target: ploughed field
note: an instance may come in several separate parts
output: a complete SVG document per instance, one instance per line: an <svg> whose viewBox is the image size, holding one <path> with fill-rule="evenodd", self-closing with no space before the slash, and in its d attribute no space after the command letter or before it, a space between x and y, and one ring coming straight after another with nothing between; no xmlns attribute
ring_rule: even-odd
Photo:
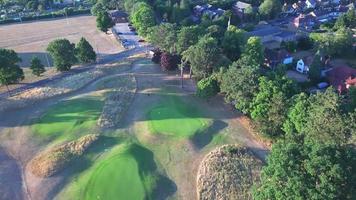
<svg viewBox="0 0 356 200"><path fill-rule="evenodd" d="M101 55L117 53L123 49L121 47L112 34L109 36L97 30L95 18L94 16L83 15L85 16L78 16L67 18L59 18L48 20L43 20L12 24L0 26L0 48L14 49L24 61L20 65L28 67L32 56L37 56L41 58L43 65L48 66L47 59L48 57L51 64L50 56L46 57L45 55L48 44L53 40L61 38L66 38L75 43L78 42L81 37L85 37L93 47L95 51L99 52L99 56Z"/></svg>

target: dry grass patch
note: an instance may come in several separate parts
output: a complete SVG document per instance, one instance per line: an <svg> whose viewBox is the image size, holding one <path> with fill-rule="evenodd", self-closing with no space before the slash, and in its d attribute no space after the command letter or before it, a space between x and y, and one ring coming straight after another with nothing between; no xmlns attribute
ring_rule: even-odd
<svg viewBox="0 0 356 200"><path fill-rule="evenodd" d="M251 192L251 188L254 183L259 182L260 172L262 166L262 162L254 156L251 150L247 148L234 145L225 145L212 151L206 155L199 168L197 179L197 191L198 199L204 200L217 199L221 200L234 199L252 199Z"/></svg>
<svg viewBox="0 0 356 200"><path fill-rule="evenodd" d="M37 155L31 160L29 164L30 170L33 174L39 177L49 177L59 172L63 169L74 159L82 155L89 146L99 138L99 136L95 134L91 134L82 137L77 140L57 146L46 151L42 152Z"/></svg>

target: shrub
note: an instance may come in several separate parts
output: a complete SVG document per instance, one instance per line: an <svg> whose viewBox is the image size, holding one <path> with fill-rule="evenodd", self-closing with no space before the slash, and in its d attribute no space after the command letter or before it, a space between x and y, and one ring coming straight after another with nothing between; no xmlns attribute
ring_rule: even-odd
<svg viewBox="0 0 356 200"><path fill-rule="evenodd" d="M153 50L153 54L154 53L152 58L152 62L156 63L156 64L160 63L162 51L161 53L161 50L157 48Z"/></svg>
<svg viewBox="0 0 356 200"><path fill-rule="evenodd" d="M179 61L178 56L170 54L171 53L164 52L161 54L161 58L160 61L161 67L163 71L172 71L177 69L178 67Z"/></svg>
<svg viewBox="0 0 356 200"><path fill-rule="evenodd" d="M203 79L198 82L197 85L197 90L196 94L198 97L205 98L209 98L216 95L219 91L219 89L217 81L212 77L208 77L208 78Z"/></svg>

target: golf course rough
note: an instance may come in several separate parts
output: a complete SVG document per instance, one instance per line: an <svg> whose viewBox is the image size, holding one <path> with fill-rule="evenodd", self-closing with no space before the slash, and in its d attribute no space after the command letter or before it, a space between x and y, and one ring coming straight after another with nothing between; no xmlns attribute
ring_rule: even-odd
<svg viewBox="0 0 356 200"><path fill-rule="evenodd" d="M58 139L64 141L76 139L81 136L86 134L94 128L101 113L103 105L104 105L103 98L99 96L86 95L81 97L71 99L63 101L51 107L46 114L45 114L37 121L32 125L32 130L35 135L40 137L44 139Z"/></svg>
<svg viewBox="0 0 356 200"><path fill-rule="evenodd" d="M58 199L77 199L96 200L100 199L131 200L154 199L153 194L160 176L157 171L152 152L145 148L135 143L124 143L115 147L102 157L95 161L94 165L82 173L73 181L67 186L63 192L59 193Z"/></svg>
<svg viewBox="0 0 356 200"><path fill-rule="evenodd" d="M202 111L197 107L188 104L181 100L182 97L173 94L166 96L162 97L162 101L151 109L148 112L147 116L148 120L148 124L150 132L154 134L162 134L171 136L180 137L184 138L193 136L197 133L203 131L211 124L211 120L203 117Z"/></svg>

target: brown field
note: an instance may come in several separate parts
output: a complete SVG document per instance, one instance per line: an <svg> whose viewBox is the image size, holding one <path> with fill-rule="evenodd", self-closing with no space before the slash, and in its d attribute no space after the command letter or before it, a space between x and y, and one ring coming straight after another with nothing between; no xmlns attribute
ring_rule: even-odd
<svg viewBox="0 0 356 200"><path fill-rule="evenodd" d="M68 19L63 18L50 20L45 20L22 23L7 25L0 25L0 48L14 49L23 60L21 64L23 67L28 66L32 56L36 55L40 57L45 65L49 66L45 55L47 46L50 41L60 38L66 38L73 42L78 42L81 37L85 37L91 44L96 51L99 52L99 56L120 52L123 49L112 34L108 34L108 35L97 30L96 25L95 17L86 15L68 18ZM50 64L51 62L50 57L48 56Z"/></svg>

